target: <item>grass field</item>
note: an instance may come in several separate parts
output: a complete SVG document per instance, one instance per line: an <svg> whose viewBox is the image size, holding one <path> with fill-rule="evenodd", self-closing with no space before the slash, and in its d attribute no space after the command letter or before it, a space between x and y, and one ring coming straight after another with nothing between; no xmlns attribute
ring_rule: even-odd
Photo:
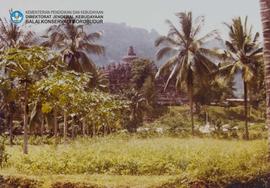
<svg viewBox="0 0 270 188"><path fill-rule="evenodd" d="M217 136L217 134L204 135L197 133L197 137L190 136L189 110L187 106L182 107L169 107L167 113L155 120L144 124L145 128L156 128L161 127L169 132L160 133L146 132L133 134L119 133L104 137L86 138L78 138L70 141L66 144L60 144L56 146L53 138L30 137L29 155L22 155L22 140L19 136L15 141L16 145L12 147L6 147L9 158L8 162L0 171L6 182L14 187L45 188L81 188L85 187L98 188L109 187L156 188L187 187L207 185L212 188L226 187L249 188L258 186L264 188L270 187L269 177L270 166L267 160L267 142L265 138L267 134L264 124L263 114L258 111L252 109L250 115L250 133L251 141L245 141L241 139L244 123L241 106L228 108L211 106L206 109L208 113L210 122L215 123L218 119L223 124L228 124L239 127L236 138L228 133ZM201 126L205 124L204 110L195 116L195 126Z"/></svg>
<svg viewBox="0 0 270 188"><path fill-rule="evenodd" d="M230 107L210 106L203 106L199 114L195 114L194 121L195 119L195 129L198 130L200 126L204 126L206 123L206 111L210 125L214 127L218 124L222 125L226 125L232 128L234 127L238 127L237 131L230 131L226 133L222 133L218 134L215 132L211 133L211 135L204 135L197 131L197 136L211 137L222 138L236 138L243 139L245 121L244 120L244 111L243 106ZM191 127L189 110L189 106L172 106L168 108L167 113L166 113L152 122L145 123L144 126L151 129L156 128L164 128L170 136L182 136L189 137L191 132ZM267 139L267 130L265 127L265 116L264 112L251 107L249 115L249 125L250 139Z"/></svg>
<svg viewBox="0 0 270 188"><path fill-rule="evenodd" d="M157 187L170 182L178 182L182 186L186 186L191 182L201 181L208 182L214 182L218 184L227 184L233 181L247 181L255 177L266 174L270 169L266 159L267 153L267 144L265 140L245 141L190 138L185 139L165 137L146 139L140 139L135 137L115 136L92 139L80 139L66 145L50 146L51 145L30 146L30 153L26 156L23 155L20 146L7 147L10 158L5 169L2 170L2 174L17 175L23 174L28 176L40 179L45 182L57 180L81 182L87 182L93 184L116 187L122 186L135 187Z"/></svg>

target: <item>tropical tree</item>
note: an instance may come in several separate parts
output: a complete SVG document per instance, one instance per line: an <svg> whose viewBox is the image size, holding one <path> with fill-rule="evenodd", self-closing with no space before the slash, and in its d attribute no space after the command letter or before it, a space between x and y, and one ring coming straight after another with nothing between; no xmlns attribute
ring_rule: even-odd
<svg viewBox="0 0 270 188"><path fill-rule="evenodd" d="M245 19L243 23L240 17L239 17L232 20L232 24L226 24L229 29L229 40L225 43L227 48L226 53L228 64L220 69L222 71L228 70L230 75L234 76L237 72L241 72L244 86L244 97L245 119L245 138L249 140L248 123L248 93L249 89L248 86L255 75L257 64L262 62L262 49L258 41L259 37L259 32L253 35L252 31L252 27L248 27L248 18Z"/></svg>
<svg viewBox="0 0 270 188"><path fill-rule="evenodd" d="M170 29L167 36L162 36L157 39L155 43L156 46L162 46L156 54L158 61L164 57L171 57L159 69L156 75L157 78L162 72L170 72L164 89L166 89L169 83L173 80L175 81L175 86L181 89L184 85L187 91L189 99L192 129L192 134L194 134L193 102L194 79L195 81L196 77L199 82L206 82L210 76L210 74L216 69L216 65L212 62L215 58L219 58L220 56L217 49L209 49L207 46L211 41L218 38L218 33L215 31L210 32L204 36L200 37L199 34L202 28L202 25L204 21L204 17L199 17L193 20L192 13L190 12L185 13L181 12L176 14L179 20L180 26L178 30L170 20L165 21L169 24Z"/></svg>
<svg viewBox="0 0 270 188"><path fill-rule="evenodd" d="M23 114L24 120L23 126L24 132L24 144L23 151L26 155L28 152L28 125L29 113L28 115L29 107L29 98L32 94L32 86L41 76L46 74L48 70L52 69L52 66L55 62L51 60L46 49L38 47L34 47L30 48L24 49L11 48L6 50L2 53L0 57L1 61L0 64L0 68L6 69L10 73L6 76L13 82L15 87L19 94L18 95L23 97L20 98L24 105L23 107L24 115Z"/></svg>
<svg viewBox="0 0 270 188"><path fill-rule="evenodd" d="M156 67L153 61L151 61L147 59L138 58L138 59L132 61L131 68L131 77L130 81L129 88L133 88L137 91L141 93L147 101L148 106L149 108L149 112L153 109L155 104L156 104L156 98L155 83L155 79Z"/></svg>
<svg viewBox="0 0 270 188"><path fill-rule="evenodd" d="M108 89L109 83L108 74L104 72L101 70L97 69L96 73L96 77L91 79L89 87L91 89L97 89L101 91L108 92L109 87Z"/></svg>
<svg viewBox="0 0 270 188"><path fill-rule="evenodd" d="M6 109L3 119L4 118L6 119L6 123L8 127L9 133L9 141L10 145L13 145L13 126L12 124L13 118L15 111L15 100L18 96L17 95L18 93L13 83L9 78L5 77L1 77L0 80L0 97L1 101L0 105L0 109Z"/></svg>
<svg viewBox="0 0 270 188"><path fill-rule="evenodd" d="M137 128L142 125L143 119L144 114L147 109L147 101L145 97L138 91L134 89L133 89L124 94L127 99L128 99L129 103L129 107L130 111L128 113L129 117L127 117L126 127L129 132L136 132Z"/></svg>
<svg viewBox="0 0 270 188"><path fill-rule="evenodd" d="M73 110L72 106L74 101L77 96L77 93L83 93L90 79L90 75L86 74L87 73L81 74L77 73L73 71L71 72L54 71L47 76L43 78L36 83L34 87L34 91L36 91L36 98L41 99L43 113L49 113L53 110L56 114L57 113L62 110L64 119L64 125L63 129L64 141L66 142L67 138L67 134L68 126L67 120L70 114ZM56 121L54 121L55 138L57 136L57 132L58 126Z"/></svg>
<svg viewBox="0 0 270 188"><path fill-rule="evenodd" d="M266 96L265 82L264 67L264 63L257 63L255 67L254 75L256 75L256 79L252 79L249 84L249 97L250 105L252 105L252 107L263 112L264 114L265 110L265 100Z"/></svg>
<svg viewBox="0 0 270 188"><path fill-rule="evenodd" d="M0 49L5 48L3 49L10 48L25 48L37 43L38 42L38 38L36 36L34 32L30 31L25 31L25 28L23 27L6 20L4 17L4 19L0 18Z"/></svg>
<svg viewBox="0 0 270 188"><path fill-rule="evenodd" d="M122 100L117 97L119 96L114 96L109 94L100 92L99 91L95 91L90 94L92 97L92 101L97 104L95 108L94 107L95 112L93 113L89 113L86 115L86 119L91 121L90 122L98 129L95 130L101 130L104 135L116 130L117 130L123 127L124 121L124 113L129 106L128 102L126 100ZM93 126L93 130L95 129Z"/></svg>
<svg viewBox="0 0 270 188"><path fill-rule="evenodd" d="M268 0L260 0L261 14L261 18L263 27L264 47L264 57L265 71L265 75L266 95L266 104L267 110L266 108L267 114L267 118L266 123L268 127L268 135L269 143L268 141L269 147L269 160L270 158L270 1Z"/></svg>
<svg viewBox="0 0 270 188"><path fill-rule="evenodd" d="M102 33L100 32L89 33L85 32L83 25L76 25L72 22L67 22L69 23L58 25L54 25L50 27L47 31L45 36L42 36L47 40L41 44L47 46L60 51L62 55L63 60L68 66L69 70L74 70L78 72L92 72L94 77L96 75L96 68L94 62L89 58L88 54L100 55L104 53L104 47L95 43L95 41L101 37Z"/></svg>
<svg viewBox="0 0 270 188"><path fill-rule="evenodd" d="M233 78L231 77L226 77L218 75L214 78L216 79L211 80L208 84L202 85L199 87L195 87L194 97L194 101L195 103L199 103L201 105L208 105L212 102L219 103L223 102L224 100L228 98L232 98L234 95L233 90L234 92L234 85Z"/></svg>
<svg viewBox="0 0 270 188"><path fill-rule="evenodd" d="M18 25L6 20L5 18L0 18L0 49L5 50L3 49L16 48L26 48L33 45L37 43L38 39L33 31L25 31L26 28ZM1 83L5 85L5 86L9 85L10 86L9 90L8 88L2 88L4 92L3 95L5 99L8 99L4 101L8 101L10 102L6 103L5 104L7 115L7 122L9 129L10 143L12 146L12 142L13 116L15 107L15 103L14 100L10 100L12 95L8 92L14 91L15 90L10 87L13 87L13 83L9 80L5 80L5 81ZM2 73L7 75L10 73L6 70ZM7 98L4 96L10 96Z"/></svg>

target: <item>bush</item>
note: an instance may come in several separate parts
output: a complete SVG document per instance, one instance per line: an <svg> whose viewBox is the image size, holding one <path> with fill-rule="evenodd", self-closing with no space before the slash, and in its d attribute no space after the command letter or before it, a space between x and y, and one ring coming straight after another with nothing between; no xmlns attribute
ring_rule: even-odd
<svg viewBox="0 0 270 188"><path fill-rule="evenodd" d="M1 176L0 186L4 188L40 188L42 183L36 180L27 178L19 177L15 177L9 176L5 177Z"/></svg>
<svg viewBox="0 0 270 188"><path fill-rule="evenodd" d="M8 160L8 156L9 157L7 153L6 152L5 145L5 141L3 138L2 141L0 139L0 166L1 168L4 167Z"/></svg>

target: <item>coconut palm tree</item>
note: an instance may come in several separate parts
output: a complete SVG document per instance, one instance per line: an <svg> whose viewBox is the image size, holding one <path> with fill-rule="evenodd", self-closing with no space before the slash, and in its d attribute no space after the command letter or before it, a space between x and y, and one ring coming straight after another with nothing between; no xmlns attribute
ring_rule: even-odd
<svg viewBox="0 0 270 188"><path fill-rule="evenodd" d="M13 23L8 21L4 18L0 18L0 49L13 48L25 48L31 46L36 43L37 43L38 39L33 31L24 31L25 28L21 26L19 26Z"/></svg>
<svg viewBox="0 0 270 188"><path fill-rule="evenodd" d="M187 90L190 103L190 109L192 129L192 134L194 134L193 104L193 97L194 83L195 79L202 82L207 81L207 79L214 70L216 70L216 66L213 62L214 58L219 58L220 54L218 53L217 49L210 49L206 46L214 39L218 39L218 35L217 31L213 31L201 37L199 35L203 25L204 17L197 17L194 21L191 12L185 13L180 12L176 14L179 20L180 26L178 30L171 21L167 20L167 22L170 28L167 36L162 36L157 39L155 43L156 46L162 46L156 54L158 61L164 57L170 57L159 69L156 76L157 78L162 72L169 71L170 73L168 78L164 89L166 89L171 80L175 80L175 86L180 89L183 84Z"/></svg>
<svg viewBox="0 0 270 188"><path fill-rule="evenodd" d="M96 75L96 69L95 65L92 61L87 54L93 54L100 55L104 53L104 47L95 43L95 41L101 37L102 33L100 32L96 32L87 34L84 30L83 25L76 25L72 22L67 22L69 23L58 25L54 25L50 27L47 31L45 36L42 36L47 40L41 44L50 47L60 51L62 55L63 61L67 64L69 69L74 70L78 72L91 72Z"/></svg>
<svg viewBox="0 0 270 188"><path fill-rule="evenodd" d="M268 137L269 151L268 149L269 155L269 160L270 158L270 1L268 0L260 0L261 12L261 18L263 27L264 45L264 56L265 72L265 76L266 94L267 98L266 100L267 114L267 118L266 123L268 127Z"/></svg>
<svg viewBox="0 0 270 188"><path fill-rule="evenodd" d="M8 21L4 18L0 18L0 49L16 48L20 48L20 49L29 47L38 42L38 39L33 31L25 31L25 27L19 26L13 23ZM8 121L7 122L9 129L10 143L12 146L13 140L12 132L13 126L13 116L15 107L15 102L13 101L8 101L10 102L6 104L6 111L8 112L7 117ZM4 70L3 74L8 75L10 71ZM12 92L12 83L10 89L11 90L6 90L6 92ZM6 97L7 96L12 96L11 93L7 93ZM1 75L1 70L0 73Z"/></svg>
<svg viewBox="0 0 270 188"><path fill-rule="evenodd" d="M248 17L245 18L244 23L239 17L232 20L232 24L226 24L229 29L229 40L225 42L227 48L226 53L228 64L220 69L223 70L228 70L230 75L233 76L238 72L241 72L243 81L244 89L244 97L245 119L245 138L249 140L248 123L248 90L249 90L248 86L250 82L254 77L258 63L262 62L262 53L263 49L260 46L258 41L259 37L259 32L253 35L252 30L252 26L248 27Z"/></svg>
<svg viewBox="0 0 270 188"><path fill-rule="evenodd" d="M102 33L100 32L89 33L89 34L84 31L84 25L75 25L73 20L67 20L66 24L55 25L51 26L46 32L46 34L42 37L46 39L41 45L60 51L63 60L66 64L68 70L73 70L79 72L89 72L92 74L92 78L89 83L89 88L99 87L102 76L97 70L95 65L88 55L89 54L93 54L100 55L104 53L104 47L95 43L95 41L101 37ZM57 114L55 109L54 111L54 117L55 121L54 122L56 128L57 126L57 122L56 118ZM55 128L55 137L57 131Z"/></svg>

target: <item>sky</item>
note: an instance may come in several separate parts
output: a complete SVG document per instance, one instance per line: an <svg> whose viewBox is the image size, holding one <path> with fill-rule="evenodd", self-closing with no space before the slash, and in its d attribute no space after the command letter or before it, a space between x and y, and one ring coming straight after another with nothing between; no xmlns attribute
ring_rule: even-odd
<svg viewBox="0 0 270 188"><path fill-rule="evenodd" d="M187 11L192 11L194 16L205 16L206 21L204 31L207 32L217 28L222 36L226 36L227 29L223 22L230 23L231 19L237 16L249 16L249 23L254 26L254 31L258 31L261 32L261 26L259 10L259 0L1 0L0 5L0 17L9 17L8 10L12 8L15 10L80 10L104 10L104 22L125 23L130 26L144 28L148 30L154 29L161 34L166 34L168 30L168 26L166 25L165 20L168 19L177 24L177 20L174 14L178 12Z"/></svg>

